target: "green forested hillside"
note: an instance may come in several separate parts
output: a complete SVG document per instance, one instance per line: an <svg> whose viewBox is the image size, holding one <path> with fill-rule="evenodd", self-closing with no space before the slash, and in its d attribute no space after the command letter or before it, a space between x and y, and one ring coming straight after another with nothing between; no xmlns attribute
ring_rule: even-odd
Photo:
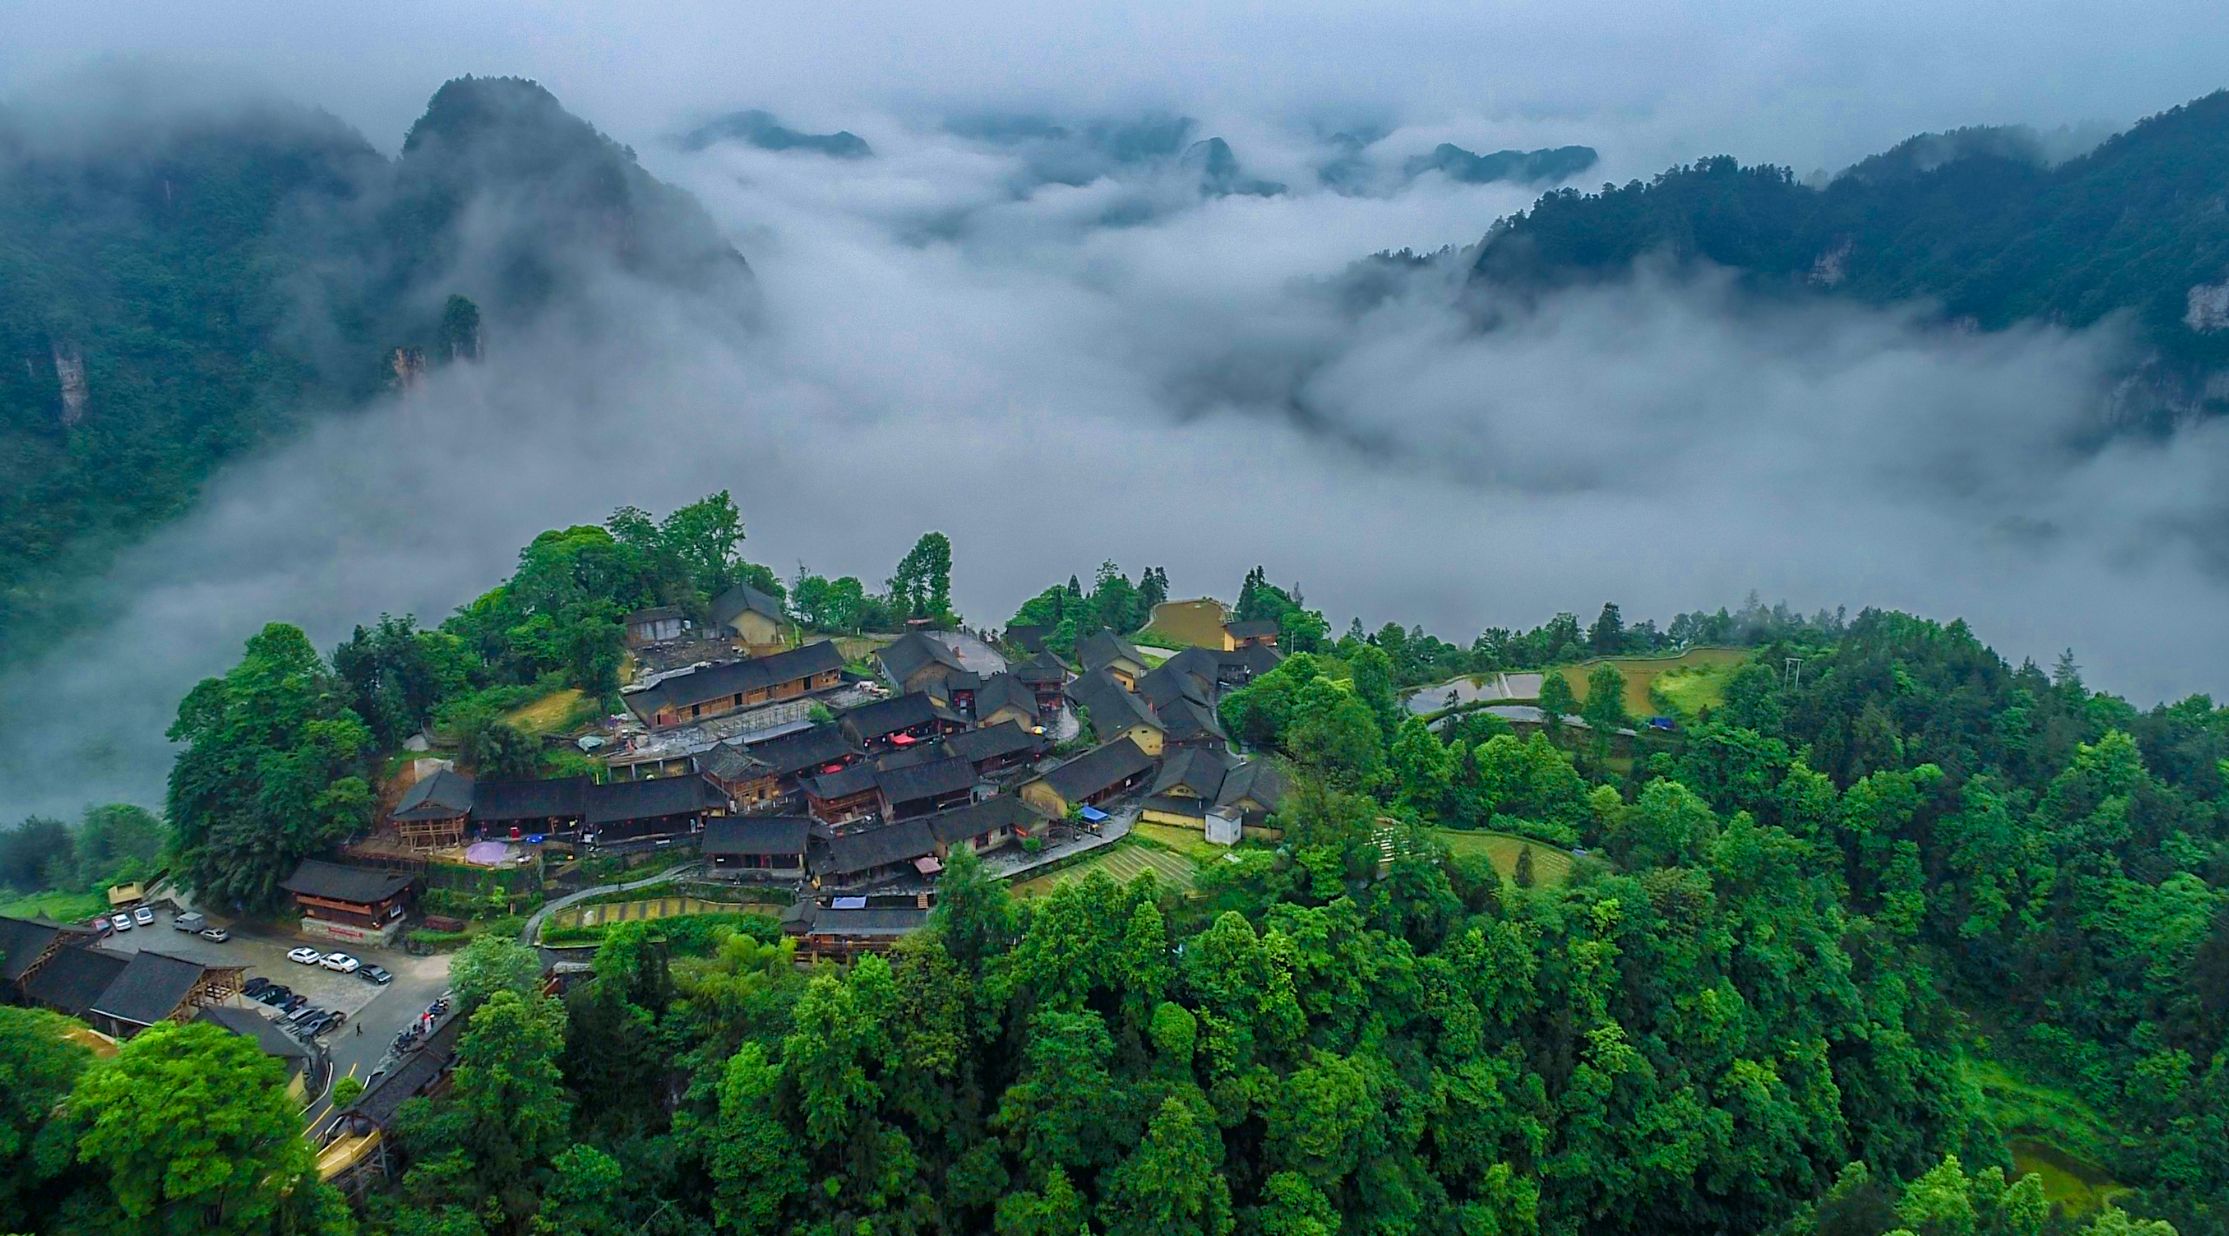
<svg viewBox="0 0 2229 1236"><path fill-rule="evenodd" d="M67 141L42 130L34 113L0 113L0 420L0 634L0 657L29 650L68 554L99 554L184 509L216 466L325 411L362 401L392 379L391 350L416 347L436 362L477 349L482 307L492 328L516 325L558 300L582 297L593 271L611 268L748 306L748 269L692 199L642 172L631 156L529 81L464 78L442 87L392 163L329 115L267 107ZM500 199L502 227L465 230L461 214L475 199Z"/></svg>
<svg viewBox="0 0 2229 1236"><path fill-rule="evenodd" d="M1563 189L1498 225L1485 240L1474 275L1493 284L1539 286L1620 272L1646 253L1729 266L1768 286L1808 285L1875 302L1925 297L1939 300L1945 312L1993 329L2034 318L2081 327L2121 310L2132 314L2149 344L2178 366L2211 367L2229 363L2229 328L2199 332L2184 323L2192 287L2229 279L2229 218L2222 195L2229 182L2229 91L2153 116L2080 157L2051 168L2018 136L1983 129L1919 138L1851 169L1820 188L1798 183L1788 169L1712 158L1590 195Z"/></svg>

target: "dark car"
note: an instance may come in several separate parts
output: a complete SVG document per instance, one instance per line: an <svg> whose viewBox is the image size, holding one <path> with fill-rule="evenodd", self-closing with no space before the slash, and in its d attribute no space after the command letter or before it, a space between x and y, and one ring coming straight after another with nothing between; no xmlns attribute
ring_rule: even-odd
<svg viewBox="0 0 2229 1236"><path fill-rule="evenodd" d="M345 1019L338 1011L329 1011L312 1020L307 1029L312 1036L321 1036L333 1030L342 1024Z"/></svg>
<svg viewBox="0 0 2229 1236"><path fill-rule="evenodd" d="M270 1007L279 1007L293 996L291 989L281 984L269 983L250 997Z"/></svg>
<svg viewBox="0 0 2229 1236"><path fill-rule="evenodd" d="M365 963L355 973L361 980L380 986L388 985L394 976L384 968L374 963Z"/></svg>
<svg viewBox="0 0 2229 1236"><path fill-rule="evenodd" d="M270 979L260 976L249 977L243 986L242 994L253 999L260 992L272 986Z"/></svg>
<svg viewBox="0 0 2229 1236"><path fill-rule="evenodd" d="M297 993L288 995L280 1005L283 1010L290 1014L295 1012L310 1003L307 997Z"/></svg>

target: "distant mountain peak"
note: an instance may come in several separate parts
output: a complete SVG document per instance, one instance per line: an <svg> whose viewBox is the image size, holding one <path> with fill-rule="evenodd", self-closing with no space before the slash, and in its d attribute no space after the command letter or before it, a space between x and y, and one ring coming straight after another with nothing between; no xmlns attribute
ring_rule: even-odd
<svg viewBox="0 0 2229 1236"><path fill-rule="evenodd" d="M760 149L779 152L800 151L844 159L865 159L875 153L865 140L847 130L821 134L807 133L784 126L773 113L760 109L750 109L717 117L683 135L679 142L684 150L698 151L723 142L739 142Z"/></svg>
<svg viewBox="0 0 2229 1236"><path fill-rule="evenodd" d="M1285 184L1246 176L1229 144L1220 137L1209 137L1186 148L1181 159L1181 166L1198 175L1202 194L1213 197L1234 196L1275 196L1285 192Z"/></svg>
<svg viewBox="0 0 2229 1236"><path fill-rule="evenodd" d="M1411 179L1435 170L1458 182L1475 184L1496 183L1535 185L1559 183L1583 173L1598 161L1597 151L1590 147L1577 145L1522 151L1508 148L1483 156L1451 143L1442 143L1427 155L1414 156L1404 164L1404 174Z"/></svg>

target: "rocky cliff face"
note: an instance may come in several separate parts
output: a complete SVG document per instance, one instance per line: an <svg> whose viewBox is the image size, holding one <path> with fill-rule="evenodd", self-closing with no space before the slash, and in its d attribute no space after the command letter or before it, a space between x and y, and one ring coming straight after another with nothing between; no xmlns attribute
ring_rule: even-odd
<svg viewBox="0 0 2229 1236"><path fill-rule="evenodd" d="M66 428L75 426L84 419L89 391L82 351L75 343L57 340L52 346L52 355L60 392L61 408L60 423Z"/></svg>

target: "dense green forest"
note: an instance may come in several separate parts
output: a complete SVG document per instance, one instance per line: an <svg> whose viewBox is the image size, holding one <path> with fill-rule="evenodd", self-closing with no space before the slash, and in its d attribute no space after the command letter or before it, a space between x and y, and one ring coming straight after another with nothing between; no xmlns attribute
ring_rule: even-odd
<svg viewBox="0 0 2229 1236"><path fill-rule="evenodd" d="M1742 166L1730 157L1711 158L1593 194L1561 189L1495 226L1478 255L1474 278L1499 287L1534 287L1622 273L1639 257L1656 253L1731 267L1764 288L1814 287L1876 303L1933 298L1947 315L1994 329L2033 319L2083 327L2115 313L2130 313L2144 342L2187 376L2229 364L2229 330L2186 324L2191 288L2220 283L2229 272L2229 224L2221 210L2221 186L2229 180L2229 92L2220 92L2151 117L2078 158L2051 167L2019 133L1982 129L1919 137L1849 169L1819 188L1799 182L1787 167Z"/></svg>
<svg viewBox="0 0 2229 1236"><path fill-rule="evenodd" d="M654 180L618 147L529 81L462 78L437 91L394 162L326 114L266 106L87 135L30 109L0 117L0 411L0 607L0 656L32 651L68 577L188 505L217 466L323 414L355 404L397 380L397 349L409 365L477 357L485 330L517 329L553 305L578 306L578 284L603 262L748 312L748 269L691 197ZM495 201L500 226L464 222L473 201Z"/></svg>
<svg viewBox="0 0 2229 1236"><path fill-rule="evenodd" d="M2006 663L1965 629L1887 611L1804 618L1757 606L1675 621L1685 632L1738 628L1763 642L1707 712L1616 749L1618 666L1596 666L1583 708L1595 738L1558 725L1525 738L1483 713L1432 726L1398 707L1399 652L1435 646L1398 627L1326 637L1221 702L1233 738L1291 770L1280 844L1242 846L1184 890L1087 875L1025 902L962 856L945 873L931 926L887 956L801 973L772 921L743 916L612 929L587 980L547 998L531 951L495 935L472 944L452 972L468 1021L452 1091L408 1106L397 1141L407 1170L352 1211L312 1182L272 1114L270 1070L197 1027L141 1035L112 1060L92 1060L37 1014L0 1017L0 1154L11 1162L0 1225L36 1231L708 1232L1292 1233L2210 1233L2229 1227L2229 712L2201 696L2146 711L2086 687L2071 655L2050 669ZM184 702L169 824L187 878L241 905L268 899L270 874L361 823L372 760L402 729L550 674L587 686L605 674L615 608L657 599L691 608L728 581L766 576L739 556L741 521L720 494L657 521L639 512L537 538L511 579L430 632L383 621L324 660L291 628L267 628L238 667ZM1566 656L1663 638L1608 609L1588 628L1568 617L1478 647ZM1024 605L1101 618L1167 588L1158 570L1133 583L1112 566ZM1449 840L1484 828L1576 854L1567 878L1510 877ZM948 594L952 546L932 533L899 565L878 605L926 612ZM1309 613L1258 570L1242 586L1251 614ZM2098 1189L2081 1198L2025 1167L2074 1162Z"/></svg>

